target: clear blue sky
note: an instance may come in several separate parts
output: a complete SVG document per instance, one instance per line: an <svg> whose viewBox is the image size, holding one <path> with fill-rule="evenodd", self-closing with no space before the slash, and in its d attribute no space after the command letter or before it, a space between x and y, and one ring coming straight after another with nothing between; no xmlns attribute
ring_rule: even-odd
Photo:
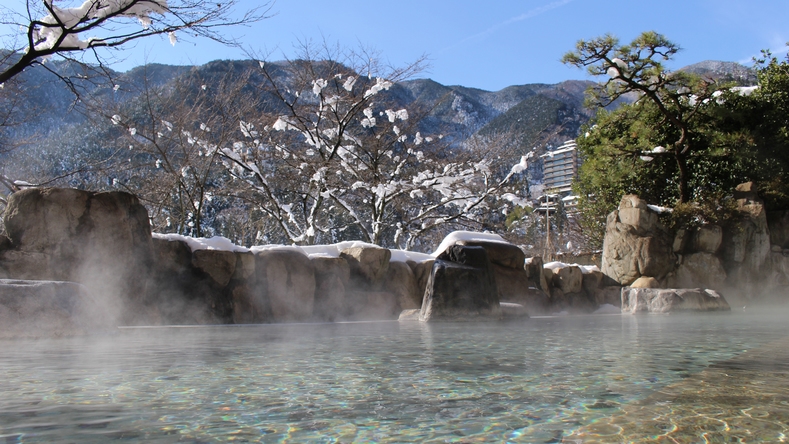
<svg viewBox="0 0 789 444"><path fill-rule="evenodd" d="M672 68L710 59L715 60L747 62L763 48L785 53L789 34L789 0L665 0L661 1L589 0L491 0L487 2L463 0L445 1L417 0L382 1L336 0L277 0L270 9L273 16L248 28L229 29L227 33L239 37L247 48L273 54L267 59L275 60L294 53L294 43L300 40L325 40L348 47L357 47L360 43L378 50L384 59L396 65L406 64L424 54L430 58L430 69L418 77L429 77L443 84L497 90L510 85L539 82L550 83L587 77L583 71L560 64L559 59L580 39L612 33L626 43L646 29L660 32L683 48ZM200 64L219 58L243 58L243 52L210 43L181 41L173 47L164 39L143 40L114 68L123 70L147 61L174 64ZM252 0L241 0L241 8L260 4Z"/></svg>

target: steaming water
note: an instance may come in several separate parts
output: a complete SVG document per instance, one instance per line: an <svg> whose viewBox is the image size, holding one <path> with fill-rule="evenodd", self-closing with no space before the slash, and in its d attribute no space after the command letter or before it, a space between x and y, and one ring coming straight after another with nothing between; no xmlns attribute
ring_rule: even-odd
<svg viewBox="0 0 789 444"><path fill-rule="evenodd" d="M386 322L342 324L143 329L126 329L106 338L0 341L0 442L14 443L63 442L422 442L560 442L580 435L585 441L624 432L594 427L627 411L630 405L644 406L657 392L695 380L707 367L787 336L785 316L758 318L746 314L730 313L698 316L598 316L531 319L524 323L432 324ZM773 411L769 426L752 421L744 432L776 442L786 430L786 418ZM771 397L777 409L789 410L785 372L778 382L784 384L784 398ZM727 401L725 396L691 400L705 409ZM699 427L686 442L704 441L705 427Z"/></svg>

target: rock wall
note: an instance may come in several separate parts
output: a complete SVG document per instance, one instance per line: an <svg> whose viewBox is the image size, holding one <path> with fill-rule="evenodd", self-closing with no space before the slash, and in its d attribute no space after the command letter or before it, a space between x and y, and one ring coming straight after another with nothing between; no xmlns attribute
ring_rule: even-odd
<svg viewBox="0 0 789 444"><path fill-rule="evenodd" d="M356 242L309 248L273 246L246 248L235 246L225 239L202 240L173 235L151 235L146 210L134 196L122 192L100 193L58 188L32 188L13 194L4 218L9 236L0 236L0 278L70 281L82 284L89 299L112 325L147 324L209 324L396 319L403 310L425 310L425 300L431 301L424 319L453 317L455 308L494 318L502 317L502 307L511 315L552 313L560 310L593 311L601 302L613 299L603 287L602 273L594 267L568 266L555 272L544 268L540 257L526 259L521 249L494 235L486 234L472 240L459 238L443 243L445 251L432 256L398 252L398 260L389 249ZM330 246L333 254L320 253Z"/></svg>
<svg viewBox="0 0 789 444"><path fill-rule="evenodd" d="M624 196L618 209L608 216L604 246L602 272L620 284L627 286L643 278L653 278L657 286L665 288L704 288L724 292L739 303L746 304L750 301L788 301L786 294L789 284L789 212L784 211L768 214L754 184L750 182L738 186L733 194L737 207L737 214L726 226L710 225L680 229L671 235L659 222L657 213L634 195Z"/></svg>

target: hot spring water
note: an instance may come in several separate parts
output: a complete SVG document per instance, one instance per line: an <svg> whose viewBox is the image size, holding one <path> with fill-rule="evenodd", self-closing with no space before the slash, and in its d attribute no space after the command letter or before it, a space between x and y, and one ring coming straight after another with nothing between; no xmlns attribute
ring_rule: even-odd
<svg viewBox="0 0 789 444"><path fill-rule="evenodd" d="M385 322L306 325L281 325L123 329L111 337L0 341L0 442L15 443L74 442L427 442L535 442L616 441L630 433L609 419L623 414L633 405L674 408L671 400L650 401L654 395L684 384L702 384L707 368L787 336L785 315L759 317L742 312L701 315L599 316L538 318L516 323L440 323L432 324ZM771 441L786 433L789 399L772 397L775 407L743 432ZM644 439L671 432L675 418L649 426L633 439ZM727 396L694 400L702 407L723 410ZM692 440L704 442L708 427L689 428ZM696 414L677 411L669 413L693 422Z"/></svg>

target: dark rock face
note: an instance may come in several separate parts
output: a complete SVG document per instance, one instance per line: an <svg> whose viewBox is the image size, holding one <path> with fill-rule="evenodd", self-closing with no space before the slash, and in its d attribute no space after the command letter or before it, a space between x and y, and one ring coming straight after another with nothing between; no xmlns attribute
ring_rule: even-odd
<svg viewBox="0 0 789 444"><path fill-rule="evenodd" d="M0 339L52 337L81 335L99 331L113 327L102 308L91 296L85 287L73 282L49 281L0 280L0 334Z"/></svg>
<svg viewBox="0 0 789 444"><path fill-rule="evenodd" d="M723 296L712 290L692 289L664 289L642 288L626 288L621 289L621 307L623 313L666 313L682 311L712 311L731 310Z"/></svg>
<svg viewBox="0 0 789 444"><path fill-rule="evenodd" d="M424 295L419 293L416 279L409 265L404 262L390 262L384 284L384 289L388 292L395 295L399 310L416 309L421 307L422 297Z"/></svg>
<svg viewBox="0 0 789 444"><path fill-rule="evenodd" d="M30 188L15 193L10 197L5 216L5 223L11 247L3 251L0 260L9 277L20 278L75 281L86 285L99 303L105 305L109 316L119 317L121 323L149 322L147 293L148 279L153 257L151 237L147 211L132 194L120 192L98 193L71 189L49 188Z"/></svg>
<svg viewBox="0 0 789 444"><path fill-rule="evenodd" d="M501 319L501 312L495 278L485 248L454 245L438 257L433 266L422 304L420 316L421 321Z"/></svg>
<svg viewBox="0 0 789 444"><path fill-rule="evenodd" d="M415 262L410 262L407 264L411 267L416 279L417 287L417 292L419 296L420 308L421 306L422 299L426 290L428 281L433 267L434 260L430 260L417 263Z"/></svg>
<svg viewBox="0 0 789 444"><path fill-rule="evenodd" d="M210 250L201 250L193 252L185 242L178 240L153 239L154 259L153 285L154 290L150 299L158 317L151 322L166 324L209 324L228 323L232 321L234 308L232 303L233 293L239 294L240 290L228 285L239 261L234 253L230 252ZM253 313L252 307L248 307L247 313ZM212 263L218 264L215 270Z"/></svg>

